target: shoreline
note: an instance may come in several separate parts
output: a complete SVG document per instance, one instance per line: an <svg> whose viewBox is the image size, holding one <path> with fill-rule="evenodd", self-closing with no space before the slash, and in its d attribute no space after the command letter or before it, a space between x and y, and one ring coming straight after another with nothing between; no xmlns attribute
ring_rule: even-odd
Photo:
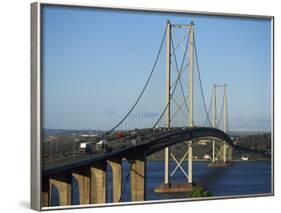
<svg viewBox="0 0 281 213"><path fill-rule="evenodd" d="M262 160L245 160L247 161L239 160L233 160L230 162L271 162L271 159L266 160L266 159ZM193 162L205 162L207 163L212 161L201 159L194 160L193 158ZM164 159L162 160L149 159L146 161L153 161L157 162L164 161ZM183 162L188 162L188 160L183 160ZM169 160L172 162L173 162L173 160Z"/></svg>

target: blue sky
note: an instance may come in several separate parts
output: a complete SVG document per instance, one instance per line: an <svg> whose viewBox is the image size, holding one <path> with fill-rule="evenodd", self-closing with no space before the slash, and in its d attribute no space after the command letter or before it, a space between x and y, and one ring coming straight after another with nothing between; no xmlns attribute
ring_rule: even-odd
<svg viewBox="0 0 281 213"><path fill-rule="evenodd" d="M229 126L230 130L270 130L271 120L271 25L270 20L260 19L222 17L210 16L179 15L163 13L131 12L69 7L45 6L43 12L43 128L78 129L109 129L119 120L135 101L147 78L157 53L168 18L172 23L189 24L192 20L195 25L195 34L203 86L208 105L209 103L213 83L223 84L227 82L228 88ZM163 68L163 79L165 79L165 72Z"/></svg>

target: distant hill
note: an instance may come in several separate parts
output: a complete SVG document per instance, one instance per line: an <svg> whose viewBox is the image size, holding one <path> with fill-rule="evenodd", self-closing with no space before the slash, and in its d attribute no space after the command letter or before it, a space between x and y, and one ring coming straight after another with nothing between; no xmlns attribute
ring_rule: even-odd
<svg viewBox="0 0 281 213"><path fill-rule="evenodd" d="M271 133L251 132L236 132L234 135L232 132L231 136L238 136L239 140L236 141L236 148L234 149L232 154L233 160L240 160L243 155L249 158L249 160L271 160ZM197 156L198 158L202 159L205 154L212 155L212 144L208 143L205 145L200 145L195 143L193 146L193 156ZM184 143L173 145L170 149L176 158L179 159L186 153L187 149L187 145ZM149 156L149 160L164 160L164 150L161 151Z"/></svg>
<svg viewBox="0 0 281 213"><path fill-rule="evenodd" d="M234 136L241 136L239 137L243 136L256 135L258 135L271 134L271 132L269 131L229 131L229 135Z"/></svg>
<svg viewBox="0 0 281 213"><path fill-rule="evenodd" d="M77 135L86 134L97 134L99 135L104 133L106 131L98 130L75 130L59 129L43 129L43 137L56 136L72 136L73 134Z"/></svg>

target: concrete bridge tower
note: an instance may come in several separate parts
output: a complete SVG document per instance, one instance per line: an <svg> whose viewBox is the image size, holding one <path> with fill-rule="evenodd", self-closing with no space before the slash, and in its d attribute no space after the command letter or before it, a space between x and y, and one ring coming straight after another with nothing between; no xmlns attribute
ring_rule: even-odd
<svg viewBox="0 0 281 213"><path fill-rule="evenodd" d="M228 165L228 164L232 159L232 151L231 147L226 144L225 142L220 143L216 143L213 139L212 144L212 162L207 166L212 167L224 167ZM223 112L223 130L226 134L228 131L228 125L227 98L227 84L222 85L218 85L214 84L213 87L212 109L212 127L214 128L218 128L217 117L217 108L216 104L217 94L217 88L223 88L223 110L222 114Z"/></svg>
<svg viewBox="0 0 281 213"><path fill-rule="evenodd" d="M193 115L193 79L194 67L193 63L194 51L194 25L192 21L189 25L173 25L168 20L166 28L166 102L167 108L165 114L165 118L166 128L171 128L171 54L172 56L171 49L171 32L172 28L184 28L188 31L185 32L189 35L188 46L188 52L187 56L189 73L188 74L188 89L187 93L189 98L188 101L188 109L189 109L188 113L187 126L192 127L194 126ZM176 171L174 170L170 175L170 155L180 167L183 158L179 163L175 158L171 152L169 147L165 148L165 158L164 165L165 163L164 176L164 184L163 184L155 189L155 192L159 192L182 191L184 188L184 191L188 191L192 189L192 141L186 141L188 148L187 152L188 158L188 169L187 174L184 172L187 178L187 183L181 184L175 184L173 185L170 181L170 176ZM176 76L179 78L181 76ZM172 53L175 54L175 52ZM180 75L180 73L177 74Z"/></svg>

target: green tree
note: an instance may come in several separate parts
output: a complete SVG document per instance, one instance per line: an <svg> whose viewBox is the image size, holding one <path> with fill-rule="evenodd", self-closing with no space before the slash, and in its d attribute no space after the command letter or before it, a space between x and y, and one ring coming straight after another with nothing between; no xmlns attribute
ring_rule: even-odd
<svg viewBox="0 0 281 213"><path fill-rule="evenodd" d="M212 193L208 191L204 191L204 190L201 186L197 186L193 188L190 195L192 198L203 197L210 197L214 195Z"/></svg>

